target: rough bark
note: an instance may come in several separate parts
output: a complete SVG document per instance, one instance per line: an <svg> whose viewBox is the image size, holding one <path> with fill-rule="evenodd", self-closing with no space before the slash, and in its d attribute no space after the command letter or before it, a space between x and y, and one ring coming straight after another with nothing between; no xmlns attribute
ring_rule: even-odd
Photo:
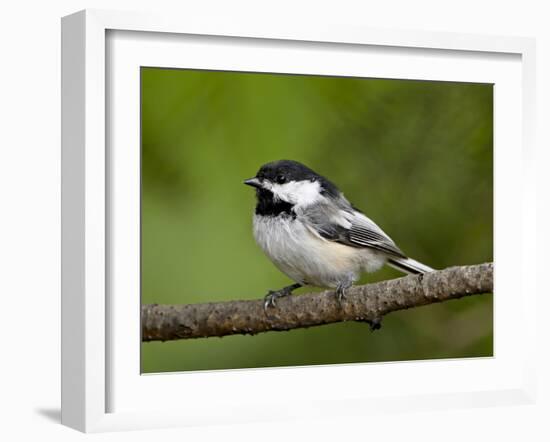
<svg viewBox="0 0 550 442"><path fill-rule="evenodd" d="M263 299L183 305L164 305L150 304L142 306L142 341L162 341L193 338L216 337L237 334L254 334L271 331L280 331L345 321L358 321L370 323L371 328L377 328L383 316L394 311L401 310L478 294L490 293L493 289L493 262L476 265L450 268L421 275L411 275L396 279L360 286L355 286L348 290L346 297L340 305L333 291L288 296L277 300L276 306L264 310Z"/></svg>

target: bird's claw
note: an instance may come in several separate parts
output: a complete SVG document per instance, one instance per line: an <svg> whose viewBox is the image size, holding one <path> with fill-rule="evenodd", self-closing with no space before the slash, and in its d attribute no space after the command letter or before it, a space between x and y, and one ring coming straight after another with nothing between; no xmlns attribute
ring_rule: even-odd
<svg viewBox="0 0 550 442"><path fill-rule="evenodd" d="M276 291L274 291L270 290L266 296L264 298L264 310L266 310L266 312L269 307L275 307L276 305L275 299L287 296L291 294L291 291L283 289Z"/></svg>
<svg viewBox="0 0 550 442"><path fill-rule="evenodd" d="M350 279L351 280L346 280L338 285L336 289L336 295L338 303L341 304L346 297L347 291L352 285L352 280Z"/></svg>
<svg viewBox="0 0 550 442"><path fill-rule="evenodd" d="M279 290L275 291L270 290L264 298L264 310L267 312L268 307L275 307L275 300L278 298L290 295L292 291L302 286L300 283L296 283L285 287Z"/></svg>
<svg viewBox="0 0 550 442"><path fill-rule="evenodd" d="M266 310L270 307L275 307L275 301L278 292L270 290L266 296L264 298L264 310Z"/></svg>
<svg viewBox="0 0 550 442"><path fill-rule="evenodd" d="M337 302L341 304L342 302L346 297L346 289L343 287L338 287L336 291Z"/></svg>

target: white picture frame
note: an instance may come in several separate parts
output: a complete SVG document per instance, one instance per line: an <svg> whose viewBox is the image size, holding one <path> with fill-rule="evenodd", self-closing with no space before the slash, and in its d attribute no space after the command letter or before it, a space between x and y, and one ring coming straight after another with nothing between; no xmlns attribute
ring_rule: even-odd
<svg viewBox="0 0 550 442"><path fill-rule="evenodd" d="M349 28L335 25L322 27L309 24L299 27L242 22L222 23L182 17L177 18L121 12L87 10L62 18L62 388L62 423L85 432L209 424L219 422L239 422L332 415L358 415L383 410L388 412L420 408L450 408L533 402L536 388L534 348L536 293L534 270L529 268L527 256L534 254L534 200L534 179L525 174L532 158L535 84L534 40L527 38ZM446 361L445 369L455 373L483 373L488 378L496 367L509 374L485 389L479 384L465 385L461 392L445 390L445 379L424 394L412 391L399 394L399 385L391 392L346 394L346 379L360 376L363 370L398 373L401 366L389 364L317 367L312 371L282 369L195 373L192 383L200 386L211 385L231 391L228 383L252 394L267 383L300 382L311 396L304 402L287 405L283 411L246 405L247 394L232 408L211 405L190 410L167 401L165 406L148 409L113 406L110 396L121 376L112 374L122 366L114 361L133 357L116 351L108 333L115 334L113 324L122 324L135 334L135 321L139 321L139 309L133 323L123 324L113 311L108 295L111 275L109 245L118 229L107 229L110 213L117 201L108 182L111 161L106 128L110 76L106 75L109 56L119 56L108 49L107 34L140 32L142 36L208 36L236 40L284 42L290 47L308 42L309 46L337 44L341 47L373 47L382 52L395 48L429 51L434 60L447 54L469 54L480 60L499 54L516 57L520 71L513 74L517 88L511 92L521 110L507 116L513 135L510 139L519 141L503 167L513 167L518 157L523 163L523 187L511 191L522 209L509 222L521 221L521 241L512 249L502 249L497 228L495 234L496 287L505 287L503 282L521 255L520 277L506 284L521 294L514 302L522 317L531 318L507 336L503 328L501 336L526 343L514 366L455 361ZM127 377L150 385L137 386L129 383L116 394L129 396L119 403L134 403L131 390L142 387L151 394L173 387L181 375L161 376L154 382L134 370ZM315 397L315 377L339 376L343 381L324 399ZM507 299L495 301L502 306L502 314L495 315L495 328L510 318L511 310L506 310ZM186 389L188 402L200 402L201 389ZM426 362L412 362L405 368L412 372L426 371ZM495 145L505 142L496 131ZM368 394L375 394L375 406L368 399ZM506 254L515 256L515 261L506 258Z"/></svg>

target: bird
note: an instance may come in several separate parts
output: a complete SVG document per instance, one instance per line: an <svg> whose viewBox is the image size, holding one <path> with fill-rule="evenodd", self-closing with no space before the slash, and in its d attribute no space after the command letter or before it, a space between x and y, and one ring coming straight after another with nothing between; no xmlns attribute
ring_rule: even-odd
<svg viewBox="0 0 550 442"><path fill-rule="evenodd" d="M408 257L378 225L350 202L333 182L298 161L290 160L279 160L263 164L254 177L247 180L243 183L256 189L256 205L253 217L253 234L255 241L277 268L295 282L278 290L269 290L264 299L264 310L275 306L277 299L287 296L300 287L309 286L334 289L339 303L343 302L347 290L358 280L362 273L375 272L386 264L404 273L422 275L435 269Z"/></svg>

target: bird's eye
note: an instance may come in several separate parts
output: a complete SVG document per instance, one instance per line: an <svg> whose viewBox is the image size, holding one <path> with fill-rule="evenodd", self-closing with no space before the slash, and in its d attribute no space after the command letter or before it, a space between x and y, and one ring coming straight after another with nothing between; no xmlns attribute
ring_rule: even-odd
<svg viewBox="0 0 550 442"><path fill-rule="evenodd" d="M283 175L279 175L276 177L276 181L278 184L282 184L286 182L286 177Z"/></svg>

